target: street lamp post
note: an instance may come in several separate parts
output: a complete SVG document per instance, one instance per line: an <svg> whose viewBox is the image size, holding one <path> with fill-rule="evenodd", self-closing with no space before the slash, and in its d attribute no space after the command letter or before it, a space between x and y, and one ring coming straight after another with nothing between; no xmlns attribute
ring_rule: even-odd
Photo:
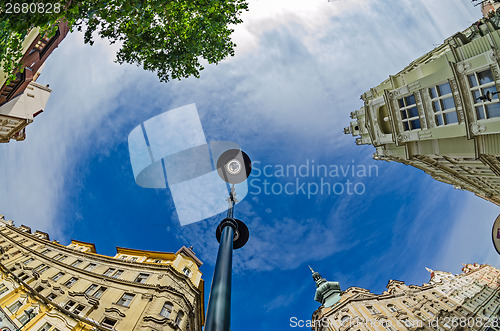
<svg viewBox="0 0 500 331"><path fill-rule="evenodd" d="M230 331L230 325L231 290L232 258L233 249L238 249L244 246L248 240L249 236L249 232L247 226L241 221L234 218L234 207L237 201L234 184L242 183L249 176L251 169L251 163L249 157L243 152L239 150L229 150L221 155L217 163L217 169L221 178L228 183L232 185L228 200L229 206L226 218L221 221L216 230L216 237L219 242L219 248L210 293L207 311L207 317L205 325L205 331Z"/></svg>

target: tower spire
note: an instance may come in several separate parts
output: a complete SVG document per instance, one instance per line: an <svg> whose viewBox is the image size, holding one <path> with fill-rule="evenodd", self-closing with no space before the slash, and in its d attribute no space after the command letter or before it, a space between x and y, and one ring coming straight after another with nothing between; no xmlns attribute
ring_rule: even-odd
<svg viewBox="0 0 500 331"><path fill-rule="evenodd" d="M328 281L322 277L319 273L314 271L310 265L309 268L311 270L313 279L315 282L317 287L314 300L319 302L325 307L331 307L340 300L342 291L341 292L340 286L338 282L334 282Z"/></svg>

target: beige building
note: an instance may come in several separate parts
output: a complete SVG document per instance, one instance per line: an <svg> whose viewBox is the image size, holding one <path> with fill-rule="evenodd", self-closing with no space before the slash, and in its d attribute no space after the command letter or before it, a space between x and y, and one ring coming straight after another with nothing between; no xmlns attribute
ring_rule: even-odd
<svg viewBox="0 0 500 331"><path fill-rule="evenodd" d="M28 226L15 227L12 221L7 221L0 216L0 330L16 330L22 326L22 330L47 331L80 330L118 330L122 331L143 330L153 331L168 330L201 331L204 320L204 284L199 267L203 264L190 248L183 247L175 253L157 252L117 247L117 255L110 257L98 254L94 244L73 240L66 246L50 240L48 234L38 231L32 232Z"/></svg>
<svg viewBox="0 0 500 331"><path fill-rule="evenodd" d="M494 12L490 18L483 18L465 30L450 37L441 45L411 63L404 69L362 95L363 107L351 113L352 122L343 132L357 136L356 145L369 144L375 147L374 159L398 162L421 169L437 180L450 184L459 189L470 191L481 197L500 205L500 101L498 91L500 84L500 12Z"/></svg>
<svg viewBox="0 0 500 331"><path fill-rule="evenodd" d="M387 290L380 294L374 294L363 288L351 287L341 293L340 300L330 307L325 301L313 314L311 323L312 329L317 331L336 330L350 330L354 331L377 330L393 331L400 330L500 330L500 270L488 265L466 264L459 275L427 269L431 274L430 282L421 286L413 285L405 285L403 281L391 280L387 286ZM318 274L312 276L318 278Z"/></svg>

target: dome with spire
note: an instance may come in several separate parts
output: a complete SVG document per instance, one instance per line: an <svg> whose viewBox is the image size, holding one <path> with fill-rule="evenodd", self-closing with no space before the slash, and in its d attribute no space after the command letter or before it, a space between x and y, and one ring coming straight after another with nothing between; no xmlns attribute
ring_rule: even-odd
<svg viewBox="0 0 500 331"><path fill-rule="evenodd" d="M340 286L338 282L327 281L326 279L322 278L320 274L316 272L309 266L312 273L313 278L316 283L316 287L317 287L315 295L315 300L321 303L325 307L331 307L340 300L342 292Z"/></svg>

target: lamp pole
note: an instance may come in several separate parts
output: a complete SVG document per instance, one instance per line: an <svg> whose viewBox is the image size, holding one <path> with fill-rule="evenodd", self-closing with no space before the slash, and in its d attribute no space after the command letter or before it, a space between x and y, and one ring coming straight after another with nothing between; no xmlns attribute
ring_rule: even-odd
<svg viewBox="0 0 500 331"><path fill-rule="evenodd" d="M247 226L241 221L234 218L234 207L237 201L234 184L242 182L249 176L251 168L251 164L248 157L244 152L231 150L226 153L222 154L218 161L218 168L219 174L223 180L232 185L228 200L229 206L226 218L221 221L216 230L216 237L219 243L219 246L207 309L207 317L204 331L230 331L231 292L232 264L232 259L233 249L238 249L244 246L248 240L249 236L249 232Z"/></svg>

